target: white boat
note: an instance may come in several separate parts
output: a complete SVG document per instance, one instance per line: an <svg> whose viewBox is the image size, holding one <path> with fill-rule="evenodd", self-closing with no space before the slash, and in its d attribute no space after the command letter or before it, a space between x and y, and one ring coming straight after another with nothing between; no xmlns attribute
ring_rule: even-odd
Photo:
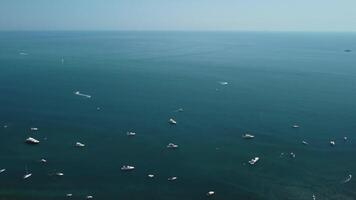
<svg viewBox="0 0 356 200"><path fill-rule="evenodd" d="M135 167L133 166L125 165L121 167L121 170L124 171L130 171L135 169Z"/></svg>
<svg viewBox="0 0 356 200"><path fill-rule="evenodd" d="M148 174L149 179L150 178L154 178L154 175L152 174Z"/></svg>
<svg viewBox="0 0 356 200"><path fill-rule="evenodd" d="M180 108L175 111L177 112L183 112L185 110L182 108Z"/></svg>
<svg viewBox="0 0 356 200"><path fill-rule="evenodd" d="M335 144L335 141L330 141L330 145L333 146L335 146L336 142Z"/></svg>
<svg viewBox="0 0 356 200"><path fill-rule="evenodd" d="M343 183L347 183L347 182L351 181L352 177L352 175L350 173L345 180L344 179Z"/></svg>
<svg viewBox="0 0 356 200"><path fill-rule="evenodd" d="M169 123L173 125L177 124L177 122L172 118L170 118L169 121Z"/></svg>
<svg viewBox="0 0 356 200"><path fill-rule="evenodd" d="M129 136L135 136L137 134L134 132L127 132L126 135Z"/></svg>
<svg viewBox="0 0 356 200"><path fill-rule="evenodd" d="M47 160L43 158L39 161L42 163L47 163Z"/></svg>
<svg viewBox="0 0 356 200"><path fill-rule="evenodd" d="M302 141L302 144L307 145L309 145L309 143L305 141Z"/></svg>
<svg viewBox="0 0 356 200"><path fill-rule="evenodd" d="M292 128L299 128L300 126L296 124L292 125Z"/></svg>
<svg viewBox="0 0 356 200"><path fill-rule="evenodd" d="M39 129L35 127L31 127L30 130L33 131L38 131Z"/></svg>
<svg viewBox="0 0 356 200"><path fill-rule="evenodd" d="M85 197L87 198L85 199L93 199L93 196L89 195Z"/></svg>
<svg viewBox="0 0 356 200"><path fill-rule="evenodd" d="M70 193L69 193L65 195L67 196L65 197L72 197L74 195Z"/></svg>
<svg viewBox="0 0 356 200"><path fill-rule="evenodd" d="M178 148L178 145L177 145L173 143L169 143L167 146L167 148L172 148L173 149Z"/></svg>
<svg viewBox="0 0 356 200"><path fill-rule="evenodd" d="M228 85L228 82L224 81L219 81L219 84L224 85Z"/></svg>
<svg viewBox="0 0 356 200"><path fill-rule="evenodd" d="M177 180L177 177L170 177L169 176L168 181L172 181Z"/></svg>
<svg viewBox="0 0 356 200"><path fill-rule="evenodd" d="M208 191L206 195L208 196L211 196L215 194L215 192L214 191L210 191L209 192Z"/></svg>
<svg viewBox="0 0 356 200"><path fill-rule="evenodd" d="M249 161L248 161L250 165L254 165L258 160L259 162L259 157L256 157L254 158Z"/></svg>
<svg viewBox="0 0 356 200"><path fill-rule="evenodd" d="M312 200L316 200L316 197L314 193L312 196Z"/></svg>
<svg viewBox="0 0 356 200"><path fill-rule="evenodd" d="M35 139L31 137L28 138L24 141L29 144L39 144L40 142L40 141Z"/></svg>
<svg viewBox="0 0 356 200"><path fill-rule="evenodd" d="M290 155L293 159L294 158L296 157L295 153L291 152Z"/></svg>
<svg viewBox="0 0 356 200"><path fill-rule="evenodd" d="M346 137L343 138L345 142L346 141L349 139Z"/></svg>
<svg viewBox="0 0 356 200"><path fill-rule="evenodd" d="M247 139L251 139L255 138L255 136L250 134L246 134L248 133L244 134L243 133L242 138Z"/></svg>
<svg viewBox="0 0 356 200"><path fill-rule="evenodd" d="M64 173L60 172L55 173L56 176L64 176Z"/></svg>
<svg viewBox="0 0 356 200"><path fill-rule="evenodd" d="M6 171L6 169L0 169L0 173L2 173Z"/></svg>
<svg viewBox="0 0 356 200"><path fill-rule="evenodd" d="M81 93L78 91L77 91L73 93L76 95L81 96L88 98L91 98L91 95Z"/></svg>
<svg viewBox="0 0 356 200"><path fill-rule="evenodd" d="M32 173L28 173L24 175L23 178L24 179L26 179L32 176Z"/></svg>
<svg viewBox="0 0 356 200"><path fill-rule="evenodd" d="M78 142L76 142L75 146L78 147L85 147L85 144Z"/></svg>

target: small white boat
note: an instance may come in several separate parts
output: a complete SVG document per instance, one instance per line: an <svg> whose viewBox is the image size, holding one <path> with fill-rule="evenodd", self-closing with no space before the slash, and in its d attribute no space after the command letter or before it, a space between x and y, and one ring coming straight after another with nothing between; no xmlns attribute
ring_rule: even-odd
<svg viewBox="0 0 356 200"><path fill-rule="evenodd" d="M65 197L72 197L74 195L70 193L69 193L65 195L67 196Z"/></svg>
<svg viewBox="0 0 356 200"><path fill-rule="evenodd" d="M126 135L129 136L135 136L137 134L134 132L127 132Z"/></svg>
<svg viewBox="0 0 356 200"><path fill-rule="evenodd" d="M296 124L292 125L292 128L299 128L300 126Z"/></svg>
<svg viewBox="0 0 356 200"><path fill-rule="evenodd" d="M40 142L40 141L35 139L31 137L28 138L24 141L29 144L39 144Z"/></svg>
<svg viewBox="0 0 356 200"><path fill-rule="evenodd" d="M31 127L30 130L33 131L38 131L39 129L35 127Z"/></svg>
<svg viewBox="0 0 356 200"><path fill-rule="evenodd" d="M177 112L183 112L185 110L182 108L180 108L175 111Z"/></svg>
<svg viewBox="0 0 356 200"><path fill-rule="evenodd" d="M250 134L246 134L248 133L242 135L243 140L244 139L251 139L255 138L255 136Z"/></svg>
<svg viewBox="0 0 356 200"><path fill-rule="evenodd" d="M345 142L346 141L349 139L346 137L343 138Z"/></svg>
<svg viewBox="0 0 356 200"><path fill-rule="evenodd" d="M259 157L256 157L254 158L249 161L248 161L250 165L254 165L258 160L259 162Z"/></svg>
<svg viewBox="0 0 356 200"><path fill-rule="evenodd" d="M121 167L121 170L124 171L131 171L135 169L135 167L133 166L125 165Z"/></svg>
<svg viewBox="0 0 356 200"><path fill-rule="evenodd" d="M352 175L350 173L345 180L344 179L343 183L347 183L347 182L351 181L352 177Z"/></svg>
<svg viewBox="0 0 356 200"><path fill-rule="evenodd" d="M152 174L148 174L149 179L150 178L154 178L154 175Z"/></svg>
<svg viewBox="0 0 356 200"><path fill-rule="evenodd" d="M56 176L64 176L64 173L60 172L55 173Z"/></svg>
<svg viewBox="0 0 356 200"><path fill-rule="evenodd" d="M330 141L330 145L333 146L335 146L336 142L335 144L335 141Z"/></svg>
<svg viewBox="0 0 356 200"><path fill-rule="evenodd" d="M85 147L85 144L78 142L76 142L75 146L78 147Z"/></svg>
<svg viewBox="0 0 356 200"><path fill-rule="evenodd" d="M170 118L169 121L169 123L173 125L177 124L177 122L172 118Z"/></svg>
<svg viewBox="0 0 356 200"><path fill-rule="evenodd" d="M312 198L312 200L316 200L316 197L313 193Z"/></svg>
<svg viewBox="0 0 356 200"><path fill-rule="evenodd" d="M309 145L309 143L305 141L302 141L302 144L307 145Z"/></svg>
<svg viewBox="0 0 356 200"><path fill-rule="evenodd" d="M87 198L85 199L93 199L93 196L89 195L85 197Z"/></svg>
<svg viewBox="0 0 356 200"><path fill-rule="evenodd" d="M3 128L7 128L8 126L9 125L4 125Z"/></svg>
<svg viewBox="0 0 356 200"><path fill-rule="evenodd" d="M207 196L211 196L215 194L215 192L214 191L210 191L206 193Z"/></svg>
<svg viewBox="0 0 356 200"><path fill-rule="evenodd" d="M228 85L228 82L224 81L219 81L219 84L224 85Z"/></svg>
<svg viewBox="0 0 356 200"><path fill-rule="evenodd" d="M47 160L43 158L39 161L42 163L47 163Z"/></svg>
<svg viewBox="0 0 356 200"><path fill-rule="evenodd" d="M178 148L178 145L177 145L173 143L169 143L167 146L167 148L171 148L174 149Z"/></svg>
<svg viewBox="0 0 356 200"><path fill-rule="evenodd" d="M23 178L24 179L26 179L32 176L32 173L28 173L24 175Z"/></svg>
<svg viewBox="0 0 356 200"><path fill-rule="evenodd" d="M6 169L0 169L0 174L6 171Z"/></svg>
<svg viewBox="0 0 356 200"><path fill-rule="evenodd" d="M177 177L170 177L169 176L168 181L173 181L177 180Z"/></svg>
<svg viewBox="0 0 356 200"><path fill-rule="evenodd" d="M292 152L291 151L290 156L293 158L297 157L296 156L296 154Z"/></svg>

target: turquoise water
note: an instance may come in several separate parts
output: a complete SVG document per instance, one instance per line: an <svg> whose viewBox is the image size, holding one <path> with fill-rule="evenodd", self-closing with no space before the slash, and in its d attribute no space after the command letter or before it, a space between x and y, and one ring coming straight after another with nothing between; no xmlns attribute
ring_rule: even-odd
<svg viewBox="0 0 356 200"><path fill-rule="evenodd" d="M0 199L13 200L66 199L65 194L73 193L72 199L85 199L85 195L93 195L95 199L149 199L156 200L207 199L205 193L212 189L217 193L209 199L224 200L228 199L267 200L289 199L294 200L312 199L313 194L319 199L356 199L356 178L345 184L341 182L350 174L356 175L356 58L355 51L347 53L345 49L356 49L356 33L274 33L233 32L0 32L0 168L8 169L0 175ZM27 146L23 140L30 136L42 141L38 146ZM137 168L128 174L119 170L125 164L133 165ZM243 140L240 135L248 131L257 137L252 140ZM171 151L165 148L169 141L178 144L180 149ZM247 164L248 160L259 155L260 161L253 166ZM90 99L74 95L76 90L92 95ZM76 141L86 143L84 150L73 147ZM170 126L167 120L173 116L177 121L177 126ZM26 169L34 174L27 180L23 180ZM130 138L126 136L126 131L134 131L138 135ZM64 172L63 178L49 175L58 171ZM173 182L166 181L171 175L179 178ZM30 132L29 127L39 127L39 132ZM38 162L43 157L49 161L46 165ZM287 156L291 151L296 154L295 160ZM336 140L336 147L329 146L330 140ZM301 125L297 130L290 127L294 124ZM308 147L300 143L304 140L309 141ZM151 173L156 175L152 180L146 176ZM229 85L220 85L219 81L227 81ZM179 108L183 108L185 112L174 112ZM345 135L349 138L347 142L342 141Z"/></svg>

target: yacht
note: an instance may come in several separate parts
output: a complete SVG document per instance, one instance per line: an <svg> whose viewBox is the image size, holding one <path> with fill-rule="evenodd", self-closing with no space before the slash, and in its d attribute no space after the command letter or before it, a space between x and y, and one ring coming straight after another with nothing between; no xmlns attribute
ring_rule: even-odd
<svg viewBox="0 0 356 200"><path fill-rule="evenodd" d="M254 165L258 160L259 162L259 157L254 157L256 158L251 159L249 162L250 165Z"/></svg>
<svg viewBox="0 0 356 200"><path fill-rule="evenodd" d="M78 142L76 142L75 146L78 147L85 147L85 144Z"/></svg>
<svg viewBox="0 0 356 200"><path fill-rule="evenodd" d="M178 148L178 145L177 145L173 143L169 143L167 146L167 148L171 148L174 149Z"/></svg>
<svg viewBox="0 0 356 200"><path fill-rule="evenodd" d="M242 138L247 139L251 139L255 138L255 136L250 134L246 134L248 133L244 134L243 133Z"/></svg>
<svg viewBox="0 0 356 200"><path fill-rule="evenodd" d="M124 171L130 171L135 169L135 167L133 166L125 165L121 167L121 170Z"/></svg>
<svg viewBox="0 0 356 200"><path fill-rule="evenodd" d="M39 144L40 142L40 141L35 139L31 137L28 138L24 141L29 144Z"/></svg>
<svg viewBox="0 0 356 200"><path fill-rule="evenodd" d="M170 118L169 121L169 123L173 125L177 124L177 122L172 118Z"/></svg>

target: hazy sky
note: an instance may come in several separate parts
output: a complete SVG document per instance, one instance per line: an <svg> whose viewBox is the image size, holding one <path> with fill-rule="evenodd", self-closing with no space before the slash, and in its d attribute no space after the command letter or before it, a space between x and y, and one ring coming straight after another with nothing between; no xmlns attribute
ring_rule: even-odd
<svg viewBox="0 0 356 200"><path fill-rule="evenodd" d="M256 30L279 31L356 31L356 0L0 0L0 30Z"/></svg>

